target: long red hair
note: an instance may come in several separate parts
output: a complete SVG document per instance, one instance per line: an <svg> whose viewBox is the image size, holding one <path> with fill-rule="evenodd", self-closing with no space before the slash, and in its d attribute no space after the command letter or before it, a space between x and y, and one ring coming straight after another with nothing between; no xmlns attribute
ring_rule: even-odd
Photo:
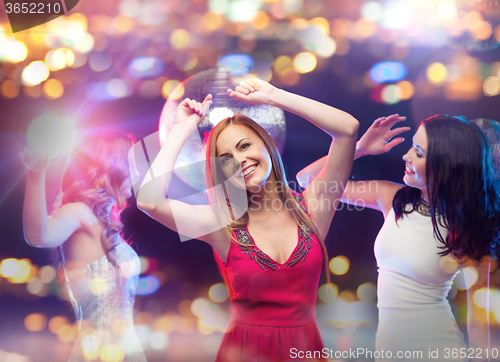
<svg viewBox="0 0 500 362"><path fill-rule="evenodd" d="M56 202L55 207L74 202L82 202L89 206L95 215L105 227L102 237L103 249L108 251L118 242L122 239L122 225L120 216L121 212L127 207L126 196L122 187L130 178L130 174L128 162L128 152L133 144L133 138L121 131L108 128L87 132L80 140L72 152L69 164L63 176L60 193Z"/></svg>

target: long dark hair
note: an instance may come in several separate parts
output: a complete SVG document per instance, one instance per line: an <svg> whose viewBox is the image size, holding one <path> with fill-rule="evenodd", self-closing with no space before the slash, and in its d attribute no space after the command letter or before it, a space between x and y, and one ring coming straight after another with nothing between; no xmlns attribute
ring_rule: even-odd
<svg viewBox="0 0 500 362"><path fill-rule="evenodd" d="M430 215L435 236L442 245L440 255L451 254L459 258L469 257L479 261L483 256L492 254L498 257L500 235L498 198L493 180L489 171L491 164L491 155L489 143L479 127L463 118L444 115L436 115L423 121L419 126L425 128L428 141L426 160L426 181L429 197ZM421 190L407 186L398 191L392 201L397 220L414 211L421 198ZM438 225L448 229L448 235L444 238L439 230Z"/></svg>

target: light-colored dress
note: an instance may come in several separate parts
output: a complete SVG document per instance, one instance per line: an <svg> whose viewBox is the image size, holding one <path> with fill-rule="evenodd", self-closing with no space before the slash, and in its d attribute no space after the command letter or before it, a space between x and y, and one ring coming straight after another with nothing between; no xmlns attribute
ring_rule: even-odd
<svg viewBox="0 0 500 362"><path fill-rule="evenodd" d="M379 354L377 360L434 361L450 361L463 359L451 358L454 348L456 352L466 347L463 341L463 335L460 331L451 310L447 296L452 286L454 278L460 267L451 256L442 257L438 255L441 243L434 237L431 218L422 210L406 214L396 222L394 210L391 209L375 242L375 254L379 270L377 293L378 297L379 323L376 338L376 351L392 351L392 358L383 357ZM448 236L445 228L439 228L443 237ZM408 351L412 354L399 354L399 359L396 353Z"/></svg>
<svg viewBox="0 0 500 362"><path fill-rule="evenodd" d="M120 242L105 256L80 268L72 270L64 270L70 299L74 309L78 326L78 338L69 360L70 362L112 360L116 361L139 362L147 361L134 328L133 319L133 309L138 278L140 271L140 261L135 251L126 242Z"/></svg>

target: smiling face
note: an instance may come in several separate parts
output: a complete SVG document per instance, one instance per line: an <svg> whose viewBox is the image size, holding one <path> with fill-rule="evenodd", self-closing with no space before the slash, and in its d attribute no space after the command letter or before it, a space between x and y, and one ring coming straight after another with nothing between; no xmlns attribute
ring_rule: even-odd
<svg viewBox="0 0 500 362"><path fill-rule="evenodd" d="M408 186L420 189L424 197L427 198L426 169L426 161L428 145L427 133L424 126L420 126L415 134L413 138L413 144L409 151L402 157L405 162L405 175L403 180Z"/></svg>
<svg viewBox="0 0 500 362"><path fill-rule="evenodd" d="M246 189L251 190L261 187L273 175L271 158L264 143L257 133L242 124L231 124L224 129L219 135L216 142L216 155L219 159L219 163L227 179L235 174L239 165L241 168Z"/></svg>

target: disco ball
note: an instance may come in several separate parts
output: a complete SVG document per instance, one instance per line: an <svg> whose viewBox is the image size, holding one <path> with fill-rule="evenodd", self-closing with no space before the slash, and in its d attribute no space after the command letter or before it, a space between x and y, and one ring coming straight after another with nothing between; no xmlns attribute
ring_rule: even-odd
<svg viewBox="0 0 500 362"><path fill-rule="evenodd" d="M218 67L198 73L184 80L172 94L184 94L176 99L169 98L162 110L159 127L160 133L160 142L163 146L167 129L171 128L175 120L175 110L185 97L201 102L208 93L212 94L213 103L205 118L198 128L199 136L193 133L188 140L180 153L175 166L174 174L191 187L200 190L205 190L205 173L204 166L206 141L212 129L222 120L235 114L242 114L249 117L265 129L272 136L281 154L285 145L286 131L285 118L283 110L269 105L251 105L231 98L227 93L228 88L233 89L242 80L241 75L235 75ZM201 145L199 141L201 137Z"/></svg>

